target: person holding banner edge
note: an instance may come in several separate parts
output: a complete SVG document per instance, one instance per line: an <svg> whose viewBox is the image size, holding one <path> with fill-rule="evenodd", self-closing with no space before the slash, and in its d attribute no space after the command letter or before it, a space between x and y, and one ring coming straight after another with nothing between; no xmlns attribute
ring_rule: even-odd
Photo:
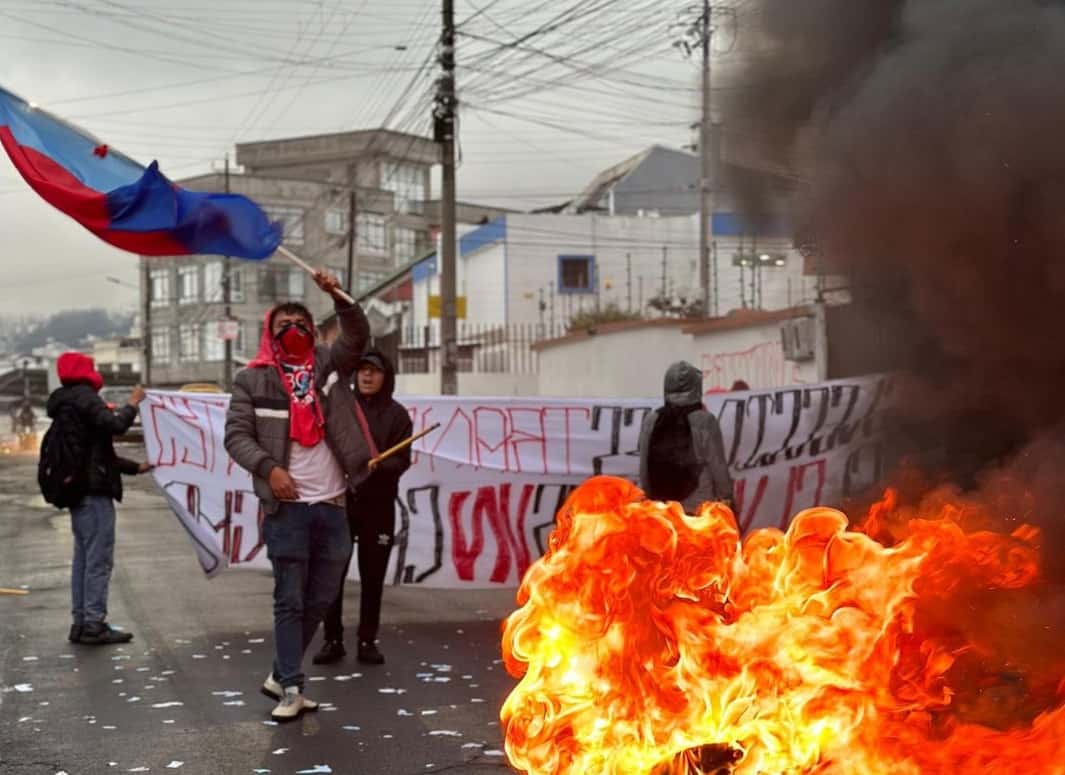
<svg viewBox="0 0 1065 775"><path fill-rule="evenodd" d="M313 276L318 287L334 299L341 332L331 347L316 346L317 333L310 312L298 303L283 303L267 311L258 354L236 377L226 421L225 446L233 460L250 472L265 515L262 532L274 573L275 661L261 689L264 694L279 702L270 716L276 721L289 721L317 708L317 704L303 696L302 656L336 594L352 552L345 510L346 493L366 477L370 451L351 407L355 400L350 383L369 336L369 325L359 305L350 303L335 278L322 270Z"/></svg>
<svg viewBox="0 0 1065 775"><path fill-rule="evenodd" d="M366 664L383 664L385 659L376 645L385 576L394 541L395 523L395 505L401 476L411 466L411 447L407 447L376 462L370 460L369 475L348 497L347 511L352 540L356 542L360 583L360 609L357 660ZM375 459L379 453L408 439L412 434L413 426L408 410L392 398L395 386L395 369L390 360L381 351L371 350L362 355L357 372L355 413ZM343 612L344 578L337 595L326 617L324 625L324 644L313 660L315 664L333 664L347 655L343 642Z"/></svg>

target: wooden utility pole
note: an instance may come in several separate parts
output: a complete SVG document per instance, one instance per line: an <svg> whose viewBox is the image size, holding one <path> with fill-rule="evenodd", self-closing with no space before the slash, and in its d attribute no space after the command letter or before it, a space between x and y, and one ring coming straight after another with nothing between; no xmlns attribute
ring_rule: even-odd
<svg viewBox="0 0 1065 775"><path fill-rule="evenodd" d="M715 183L715 162L711 140L711 81L711 46L713 30L711 22L712 7L709 0L703 0L700 37L702 49L701 111L699 149L700 158L699 274L703 316L710 317L711 311L709 248L712 241L713 223L713 197Z"/></svg>
<svg viewBox="0 0 1065 775"><path fill-rule="evenodd" d="M434 107L434 138L441 148L442 175L440 277L441 315L440 319L441 369L441 394L454 395L458 393L456 299L456 213L455 124L456 106L454 0L442 0L442 28L440 54L441 75Z"/></svg>

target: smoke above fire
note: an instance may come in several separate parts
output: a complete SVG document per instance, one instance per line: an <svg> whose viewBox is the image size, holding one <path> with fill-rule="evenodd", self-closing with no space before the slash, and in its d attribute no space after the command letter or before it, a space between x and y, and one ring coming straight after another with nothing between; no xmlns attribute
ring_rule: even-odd
<svg viewBox="0 0 1065 775"><path fill-rule="evenodd" d="M724 120L734 134L751 131L769 158L789 164L804 182L795 213L800 230L814 239L828 269L852 279L856 295L915 316L934 337L953 377L963 370L972 400L994 399L1004 411L1031 427L1045 427L1064 418L1065 340L1059 333L1065 278L1065 110L1060 88L1065 66L1065 3L1030 0L805 0L763 0L742 22L757 42L750 66L723 100Z"/></svg>
<svg viewBox="0 0 1065 775"><path fill-rule="evenodd" d="M964 475L1003 464L1041 484L1034 495L1060 546L1065 468L1065 341L1061 330L1065 299L1065 103L1061 92L1065 61L1065 2L1039 0L756 0L738 12L749 64L717 102L730 136L756 138L761 157L790 168L802 182L792 212L801 238L815 244L825 272L845 278L857 309L904 346L903 357L885 367L910 371L923 388L901 406L911 420L949 420L939 431L961 445L961 435L941 429L965 430L967 448L956 447L952 462L971 464ZM763 191L748 190L746 208L764 213Z"/></svg>

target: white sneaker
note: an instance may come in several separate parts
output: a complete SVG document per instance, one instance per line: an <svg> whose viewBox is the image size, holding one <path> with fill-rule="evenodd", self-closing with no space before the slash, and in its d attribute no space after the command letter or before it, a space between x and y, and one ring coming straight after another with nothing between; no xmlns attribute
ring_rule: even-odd
<svg viewBox="0 0 1065 775"><path fill-rule="evenodd" d="M271 719L278 722L294 721L300 717L304 712L317 710L318 704L304 698L299 688L294 686L285 688L283 697L271 714Z"/></svg>
<svg viewBox="0 0 1065 775"><path fill-rule="evenodd" d="M268 675L261 689L261 693L271 699L277 701L281 700L284 693L284 689L276 679L272 672Z"/></svg>

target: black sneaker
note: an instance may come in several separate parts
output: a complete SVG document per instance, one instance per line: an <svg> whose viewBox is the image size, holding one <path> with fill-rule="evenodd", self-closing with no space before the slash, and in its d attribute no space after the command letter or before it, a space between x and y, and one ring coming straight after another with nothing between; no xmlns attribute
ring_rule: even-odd
<svg viewBox="0 0 1065 775"><path fill-rule="evenodd" d="M83 625L75 623L76 624L72 624L68 636L68 641L71 643L79 643L83 632Z"/></svg>
<svg viewBox="0 0 1065 775"><path fill-rule="evenodd" d="M107 645L128 643L134 639L132 633L115 630L105 623L86 623L82 628L79 643L87 645Z"/></svg>
<svg viewBox="0 0 1065 775"><path fill-rule="evenodd" d="M332 664L340 661L347 653L342 641L330 640L326 640L321 649L313 658L313 664L318 665Z"/></svg>
<svg viewBox="0 0 1065 775"><path fill-rule="evenodd" d="M370 641L360 641L358 649L357 658L360 663L379 665L385 663L385 657L379 650L374 642Z"/></svg>

